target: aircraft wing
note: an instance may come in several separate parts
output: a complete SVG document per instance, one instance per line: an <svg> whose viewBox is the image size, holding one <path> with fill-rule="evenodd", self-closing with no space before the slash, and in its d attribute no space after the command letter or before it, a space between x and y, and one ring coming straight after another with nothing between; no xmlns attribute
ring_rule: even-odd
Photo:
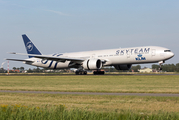
<svg viewBox="0 0 179 120"><path fill-rule="evenodd" d="M35 62L32 60L20 59L5 59L8 60L15 61L28 62Z"/></svg>
<svg viewBox="0 0 179 120"><path fill-rule="evenodd" d="M11 53L9 54L13 54L26 55L33 56L34 58L38 58L47 60L51 60L61 62L70 61L77 62L81 62L85 60L85 59L78 58L64 57L58 57L47 55L42 55L30 54L16 53Z"/></svg>

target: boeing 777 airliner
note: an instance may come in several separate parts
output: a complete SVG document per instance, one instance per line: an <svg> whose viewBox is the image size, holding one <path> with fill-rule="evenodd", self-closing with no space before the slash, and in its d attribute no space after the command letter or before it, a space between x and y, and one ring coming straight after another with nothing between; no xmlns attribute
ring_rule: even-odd
<svg viewBox="0 0 179 120"><path fill-rule="evenodd" d="M26 64L32 65L34 66L52 69L59 69L74 68L78 69L75 74L87 74L87 70L95 70L93 74L104 74L104 72L99 70L104 66L113 66L118 70L128 70L131 68L132 64L151 63L157 63L157 61L160 65L162 64L167 60L173 57L174 53L170 50L166 48L154 46L133 47L131 48L110 49L105 50L89 51L79 52L65 53L61 53L49 55L44 55L40 52L26 35L22 35L27 52L27 54L19 53L10 53L12 54L27 55L30 57L27 59L23 59L25 60L19 59L7 59L5 60L21 61Z"/></svg>

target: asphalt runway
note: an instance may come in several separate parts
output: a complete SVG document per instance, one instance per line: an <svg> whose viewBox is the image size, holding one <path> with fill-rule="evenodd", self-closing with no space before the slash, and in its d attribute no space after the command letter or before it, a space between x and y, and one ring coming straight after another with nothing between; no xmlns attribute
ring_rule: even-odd
<svg viewBox="0 0 179 120"><path fill-rule="evenodd" d="M26 93L41 94L58 94L73 95L106 95L121 96L148 96L163 97L179 97L179 94L175 94L159 93L101 93L85 92L58 92L42 91L16 91L4 90L0 90L1 93L22 93L26 94Z"/></svg>
<svg viewBox="0 0 179 120"><path fill-rule="evenodd" d="M9 75L5 74L0 74L0 76L73 76L76 74L12 74L10 73ZM158 76L173 75L179 75L179 74L105 74L103 75L99 75L100 76L152 76L150 75ZM94 74L88 74L86 75L76 75L79 76L91 76ZM95 76L99 76L97 75L95 75Z"/></svg>

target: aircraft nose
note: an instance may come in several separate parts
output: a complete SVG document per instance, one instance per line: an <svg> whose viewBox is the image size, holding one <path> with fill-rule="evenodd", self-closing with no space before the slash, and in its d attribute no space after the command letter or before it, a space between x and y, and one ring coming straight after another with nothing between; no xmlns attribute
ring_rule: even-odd
<svg viewBox="0 0 179 120"><path fill-rule="evenodd" d="M173 51L172 53L171 51L171 57L175 56L174 55Z"/></svg>
<svg viewBox="0 0 179 120"><path fill-rule="evenodd" d="M171 58L175 55L174 54L173 52L169 52L167 56L169 57L167 58Z"/></svg>

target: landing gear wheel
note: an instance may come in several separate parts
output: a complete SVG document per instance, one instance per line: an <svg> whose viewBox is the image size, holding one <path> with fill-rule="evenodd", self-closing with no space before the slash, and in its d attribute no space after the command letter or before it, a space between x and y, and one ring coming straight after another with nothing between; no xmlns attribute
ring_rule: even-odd
<svg viewBox="0 0 179 120"><path fill-rule="evenodd" d="M77 75L79 75L79 72L77 71L74 73Z"/></svg>
<svg viewBox="0 0 179 120"><path fill-rule="evenodd" d="M76 71L75 74L78 75L87 75L87 71Z"/></svg>
<svg viewBox="0 0 179 120"><path fill-rule="evenodd" d="M96 75L104 75L104 71L94 71L93 74Z"/></svg>
<svg viewBox="0 0 179 120"><path fill-rule="evenodd" d="M161 72L162 71L162 67L161 64L158 70L158 72Z"/></svg>
<svg viewBox="0 0 179 120"><path fill-rule="evenodd" d="M164 61L159 61L159 66L160 64L159 71L160 72L162 72L162 64L166 62Z"/></svg>
<svg viewBox="0 0 179 120"><path fill-rule="evenodd" d="M84 71L84 75L87 75L87 71Z"/></svg>

